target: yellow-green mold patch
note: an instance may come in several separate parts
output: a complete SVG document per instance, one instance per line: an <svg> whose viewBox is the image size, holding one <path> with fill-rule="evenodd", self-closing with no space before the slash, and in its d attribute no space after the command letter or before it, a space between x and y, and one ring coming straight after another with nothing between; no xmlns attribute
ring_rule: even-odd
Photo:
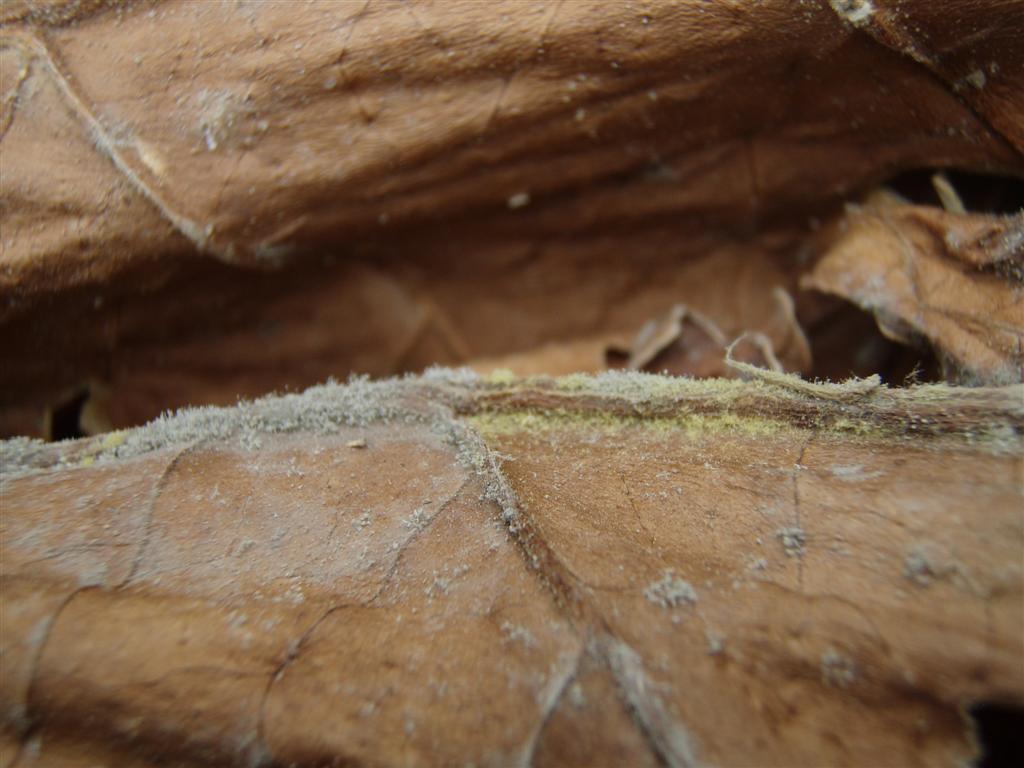
<svg viewBox="0 0 1024 768"><path fill-rule="evenodd" d="M775 435L798 428L783 421L759 417L726 413L709 415L682 411L672 416L647 416L628 415L610 411L580 411L564 409L526 409L484 410L466 417L467 422L484 437L513 434L544 434L556 431L593 431L615 434L627 429L640 429L660 436L683 435L692 438L715 433L730 432L759 437Z"/></svg>
<svg viewBox="0 0 1024 768"><path fill-rule="evenodd" d="M501 386L507 386L518 382L519 378L510 370L506 368L502 368L494 370L482 377L482 381L487 384Z"/></svg>
<svg viewBox="0 0 1024 768"><path fill-rule="evenodd" d="M127 434L124 430L118 430L109 433L104 436L101 442L101 450L112 450L123 444L125 442Z"/></svg>

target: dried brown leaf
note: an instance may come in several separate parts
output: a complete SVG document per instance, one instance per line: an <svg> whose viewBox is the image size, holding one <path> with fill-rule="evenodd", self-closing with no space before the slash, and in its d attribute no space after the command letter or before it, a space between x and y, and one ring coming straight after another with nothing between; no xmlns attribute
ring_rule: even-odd
<svg viewBox="0 0 1024 768"><path fill-rule="evenodd" d="M1019 651L1024 591L1020 560L1024 412L1016 390L876 389L856 400L762 383L691 381L625 373L498 385L457 373L423 379L331 386L232 408L190 411L129 432L59 445L0 442L4 512L0 543L3 753L34 766L109 764L251 765L255 763L386 765L656 765L935 764L968 760L976 748L960 714L964 702L1024 697Z"/></svg>
<svg viewBox="0 0 1024 768"><path fill-rule="evenodd" d="M841 296L874 313L880 329L889 337L907 344L925 338L943 362L947 380L969 383L1005 384L1024 380L1024 213L1013 216L962 214L901 203L888 194L870 199L865 205L850 207L833 242L802 285Z"/></svg>
<svg viewBox="0 0 1024 768"><path fill-rule="evenodd" d="M0 329L4 337L0 402L46 410L67 390L98 378L111 392L112 424L136 424L183 403L224 402L356 372L379 374L527 353L532 349L632 331L678 302L707 314L731 336L759 326L745 315L755 292L743 287L726 313L701 303L712 273L740 285L750 275L737 269L687 273L699 259L754 262L767 257L782 279L756 280L765 293L775 284L790 290L806 222L891 174L937 164L1020 173L1021 65L1014 4L992 2L759 3L742 8L691 0L641 13L628 4L581 0L536 8L519 0L419 3L377 2L249 3L8 0L0 17L0 138L3 154L0 273ZM383 271L399 290L378 292L358 266ZM240 266L284 270L260 279Z"/></svg>
<svg viewBox="0 0 1024 768"><path fill-rule="evenodd" d="M682 304L676 304L660 319L648 321L628 347L610 343L605 354L610 367L684 375L699 378L734 377L737 371L726 362L726 350L731 347L734 358L750 364L780 372L784 371L807 372L811 364L810 346L797 320L792 299L783 288L776 286L771 292L772 304L763 306L763 315L755 329L744 330L732 340L711 317ZM749 295L738 289L731 296L738 304L754 303L761 290L749 285Z"/></svg>

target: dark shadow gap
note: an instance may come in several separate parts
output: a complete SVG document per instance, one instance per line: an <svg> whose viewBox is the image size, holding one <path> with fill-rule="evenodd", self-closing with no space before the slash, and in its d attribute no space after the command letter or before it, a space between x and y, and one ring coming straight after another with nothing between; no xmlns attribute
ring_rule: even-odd
<svg viewBox="0 0 1024 768"><path fill-rule="evenodd" d="M969 713L973 721L981 755L975 764L979 768L1018 768L1024 764L1024 707L994 702L982 702L970 708Z"/></svg>
<svg viewBox="0 0 1024 768"><path fill-rule="evenodd" d="M864 378L877 373L884 383L892 387L943 381L941 366L930 346L923 340L912 346L894 342L882 334L873 315L852 304L836 298L823 296L818 298L818 304L828 309L814 318L799 318L811 345L813 365L808 378L841 381L851 377Z"/></svg>
<svg viewBox="0 0 1024 768"><path fill-rule="evenodd" d="M86 437L81 425L81 418L82 412L89 395L88 389L83 389L76 392L68 399L55 406L51 414L50 433L50 440L56 441Z"/></svg>
<svg viewBox="0 0 1024 768"><path fill-rule="evenodd" d="M1024 209L1024 178L947 169L942 171L968 212L999 214L1014 214ZM888 181L886 185L914 204L942 207L942 203L933 185L932 177L942 169L919 169L905 172Z"/></svg>

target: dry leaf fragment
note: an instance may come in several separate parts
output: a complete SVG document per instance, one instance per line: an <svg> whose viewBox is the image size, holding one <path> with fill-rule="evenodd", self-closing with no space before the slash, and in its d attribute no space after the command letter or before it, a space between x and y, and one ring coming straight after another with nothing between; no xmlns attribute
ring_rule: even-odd
<svg viewBox="0 0 1024 768"><path fill-rule="evenodd" d="M712 318L683 304L676 304L662 317L645 324L628 347L610 344L605 355L610 367L615 367L704 378L736 376L736 371L726 363L726 350L730 345L730 337ZM797 320L792 299L783 288L776 286L771 293L770 314L762 318L762 330L744 330L732 341L733 357L749 364L781 372L786 370L804 372L809 370L811 362L810 346Z"/></svg>
<svg viewBox="0 0 1024 768"><path fill-rule="evenodd" d="M862 206L851 206L839 227L840 234L801 285L844 297L873 313L881 331L890 338L907 344L923 337L935 349L948 380L971 384L1005 384L1024 381L1024 282L1020 279L1024 255L1024 214L1009 216L958 213L907 204L888 194L875 195Z"/></svg>
<svg viewBox="0 0 1024 768"><path fill-rule="evenodd" d="M726 336L714 321L702 313L691 309L682 304L675 304L663 318L648 321L637 334L628 350L609 348L610 355L628 355L624 366L630 370L654 371L705 378L718 375L721 368L722 351L728 342Z"/></svg>

